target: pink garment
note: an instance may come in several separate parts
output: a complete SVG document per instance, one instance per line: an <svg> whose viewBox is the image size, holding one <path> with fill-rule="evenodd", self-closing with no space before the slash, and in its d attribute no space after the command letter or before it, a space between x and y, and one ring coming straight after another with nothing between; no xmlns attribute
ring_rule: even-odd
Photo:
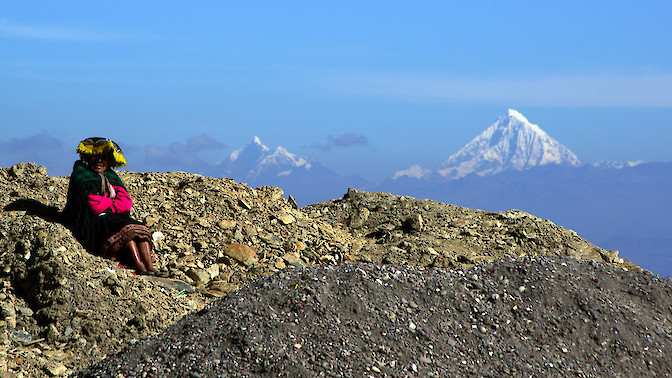
<svg viewBox="0 0 672 378"><path fill-rule="evenodd" d="M122 213L130 211L133 203L131 197L124 188L117 186L113 186L114 190L116 191L116 195L113 201L111 208L112 208L112 212L117 213Z"/></svg>
<svg viewBox="0 0 672 378"><path fill-rule="evenodd" d="M99 214L109 209L113 213L122 213L130 211L132 204L132 200L124 188L115 185L114 188L116 195L114 199L105 196L94 194L89 194L89 204L94 214Z"/></svg>

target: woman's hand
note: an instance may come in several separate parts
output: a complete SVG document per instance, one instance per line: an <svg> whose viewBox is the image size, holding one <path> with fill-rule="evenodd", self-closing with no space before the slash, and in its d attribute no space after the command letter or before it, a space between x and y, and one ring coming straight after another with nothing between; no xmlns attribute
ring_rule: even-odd
<svg viewBox="0 0 672 378"><path fill-rule="evenodd" d="M111 199L115 199L116 195L116 193L113 185L108 184L108 188L109 196Z"/></svg>
<svg viewBox="0 0 672 378"><path fill-rule="evenodd" d="M122 213L130 211L133 203L130 196L123 187L115 186L113 189L115 193L115 197L112 203L111 208L112 212L117 213Z"/></svg>

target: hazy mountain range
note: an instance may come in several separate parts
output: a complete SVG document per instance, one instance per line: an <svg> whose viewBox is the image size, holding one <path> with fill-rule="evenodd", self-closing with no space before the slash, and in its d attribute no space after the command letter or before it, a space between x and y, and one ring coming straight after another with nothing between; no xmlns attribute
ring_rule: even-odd
<svg viewBox="0 0 672 378"><path fill-rule="evenodd" d="M292 195L301 206L340 197L346 192L349 187L364 188L370 187L370 183L363 179L356 176L340 176L333 171L323 166L311 158L298 156L289 152L283 147L277 147L273 150L264 145L256 135L253 140L245 146L233 152L229 157L222 160L205 173L209 176L218 177L228 177L240 182L244 182L253 187L266 186L276 186L282 188L287 195Z"/></svg>
<svg viewBox="0 0 672 378"><path fill-rule="evenodd" d="M382 183L373 183L356 176L343 177L308 157L296 156L282 147L268 148L257 138L218 163L205 174L217 177L229 177L254 187L268 185L281 187L302 206L341 197L351 187L371 191L381 191L433 200L490 211L500 211L516 208L553 221L561 226L575 230L579 235L604 248L621 250L621 255L661 275L672 275L672 238L668 235L672 226L672 204L668 192L672 185L672 163L616 162L601 161L590 165L585 164L571 151L515 110L510 109L460 150L433 168L424 168L417 165L399 171Z"/></svg>

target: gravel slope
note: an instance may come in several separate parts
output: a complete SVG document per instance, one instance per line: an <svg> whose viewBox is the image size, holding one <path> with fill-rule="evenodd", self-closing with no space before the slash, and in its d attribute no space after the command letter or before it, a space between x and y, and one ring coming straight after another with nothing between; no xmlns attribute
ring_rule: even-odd
<svg viewBox="0 0 672 378"><path fill-rule="evenodd" d="M644 376L667 375L672 367L671 317L672 288L668 282L646 272L634 273L592 262L549 257L501 261L465 271L435 269L419 270L389 266L360 264L287 270L262 279L189 315L160 334L131 346L77 374L82 377L115 376L292 376L547 376Z"/></svg>

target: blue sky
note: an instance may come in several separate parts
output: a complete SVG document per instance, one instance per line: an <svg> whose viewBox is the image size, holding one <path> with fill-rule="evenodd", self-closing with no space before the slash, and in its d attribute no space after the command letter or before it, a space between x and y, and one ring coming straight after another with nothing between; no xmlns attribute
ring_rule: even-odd
<svg viewBox="0 0 672 378"><path fill-rule="evenodd" d="M34 161L48 167L50 174L68 175L78 141L89 136L107 136L118 142L129 157L129 170L197 170L203 163L220 160L258 136L268 147L284 146L291 152L313 158L341 174L358 174L376 182L414 164L433 169L513 107L588 163L600 160L672 161L672 30L670 1L550 2L528 1L449 2L445 1L237 2L116 1L76 2L21 1L2 4L0 23L0 165L8 166L20 161Z"/></svg>

